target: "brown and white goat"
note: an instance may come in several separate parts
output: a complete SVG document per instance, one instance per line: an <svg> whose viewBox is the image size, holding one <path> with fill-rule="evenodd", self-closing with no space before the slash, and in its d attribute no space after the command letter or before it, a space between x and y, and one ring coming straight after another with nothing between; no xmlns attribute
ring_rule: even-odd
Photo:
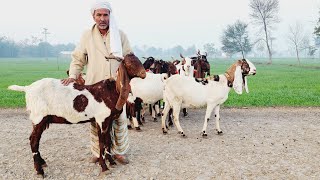
<svg viewBox="0 0 320 180"><path fill-rule="evenodd" d="M107 153L107 157L111 165L115 163L109 153L111 144L110 130L114 119L123 118L123 107L128 97L130 89L130 79L136 77L145 78L146 72L138 58L134 54L129 54L124 57L118 69L118 74L116 82L113 78L100 81L92 85L82 85L74 83L64 86L59 79L45 78L37 81L27 86L22 86L12 85L7 88L17 91L24 91L26 95L27 110L30 111L30 118L33 124L33 130L29 138L34 161L34 166L38 174L44 176L43 168L46 164L39 151L39 141L44 130L48 128L51 123L69 124L82 123L94 121L97 123L100 152L99 163L104 173L108 170L105 160L105 153ZM121 61L118 57L117 60Z"/></svg>
<svg viewBox="0 0 320 180"><path fill-rule="evenodd" d="M165 84L165 88L163 96L165 102L165 106L163 112L162 121L162 125L163 133L166 134L167 130L165 123L166 117L170 109L173 108L174 122L179 132L182 136L186 136L185 135L180 125L179 118L179 113L181 108L188 107L201 107L206 106L206 111L204 121L204 125L202 131L202 136L207 136L206 130L207 128L207 122L209 119L213 110L214 110L216 123L216 127L218 134L222 132L220 128L220 105L224 103L227 99L232 86L237 94L242 94L243 86L248 93L247 80L247 75L256 75L256 68L249 60L241 59L243 60L238 60L223 74L214 76L214 78L208 78L208 83L204 84L197 82L192 78L184 76L175 75L168 78Z"/></svg>

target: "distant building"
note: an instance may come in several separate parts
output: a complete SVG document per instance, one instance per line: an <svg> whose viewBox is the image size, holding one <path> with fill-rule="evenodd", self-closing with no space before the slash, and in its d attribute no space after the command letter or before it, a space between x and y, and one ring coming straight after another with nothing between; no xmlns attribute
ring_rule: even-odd
<svg viewBox="0 0 320 180"><path fill-rule="evenodd" d="M66 58L70 58L71 56L72 51L62 51L59 53L59 57Z"/></svg>

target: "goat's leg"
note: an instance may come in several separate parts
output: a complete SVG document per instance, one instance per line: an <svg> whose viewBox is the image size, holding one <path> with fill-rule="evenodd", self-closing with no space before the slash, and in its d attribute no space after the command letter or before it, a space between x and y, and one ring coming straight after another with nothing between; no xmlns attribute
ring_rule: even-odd
<svg viewBox="0 0 320 180"><path fill-rule="evenodd" d="M110 166L115 165L116 165L116 163L112 157L111 154L111 149L112 143L111 138L111 134L110 134L112 126L113 121L111 119L107 118L106 121L107 124L108 122L108 126L106 128L105 138L106 142L105 140L106 145L105 143L106 147L105 145L107 151L106 154L108 160L110 164Z"/></svg>
<svg viewBox="0 0 320 180"><path fill-rule="evenodd" d="M221 129L220 128L220 105L216 106L216 107L214 111L215 113L216 128L216 130L218 134L222 134L223 133Z"/></svg>
<svg viewBox="0 0 320 180"><path fill-rule="evenodd" d="M148 104L144 104L141 112L141 120L144 124L145 123L145 119L146 109L148 108Z"/></svg>
<svg viewBox="0 0 320 180"><path fill-rule="evenodd" d="M43 131L46 129L47 125L47 117L44 117L40 123L36 125L33 126L33 130L30 136L29 141L30 139L30 144L33 155L34 163L34 167L37 172L37 174L42 176L43 177L44 177L44 173L43 168L47 166L45 161L41 156L39 150L39 144Z"/></svg>
<svg viewBox="0 0 320 180"><path fill-rule="evenodd" d="M162 126L163 134L166 134L167 132L166 123L165 122L168 112L170 111L170 107L169 103L166 103L162 112Z"/></svg>
<svg viewBox="0 0 320 180"><path fill-rule="evenodd" d="M152 108L153 110L152 104L149 104L149 110L151 116L152 114Z"/></svg>
<svg viewBox="0 0 320 180"><path fill-rule="evenodd" d="M136 117L139 125L143 125L141 119L142 119L141 112L143 110L139 109L141 110L137 110L136 113Z"/></svg>
<svg viewBox="0 0 320 180"><path fill-rule="evenodd" d="M136 117L132 117L132 121L134 126L137 131L141 131L141 128L140 128Z"/></svg>
<svg viewBox="0 0 320 180"><path fill-rule="evenodd" d="M104 133L105 133L105 129L103 133L100 126L101 125L97 125L98 134L99 144L100 151L99 158L99 163L102 169L101 170L101 174L108 170L107 166L105 162L105 146L106 148L105 144L106 140Z"/></svg>
<svg viewBox="0 0 320 180"><path fill-rule="evenodd" d="M183 108L183 114L185 118L188 114L187 109L185 108Z"/></svg>
<svg viewBox="0 0 320 180"><path fill-rule="evenodd" d="M162 116L161 115L160 110L160 101L157 101L155 105L155 110L158 117Z"/></svg>
<svg viewBox="0 0 320 180"><path fill-rule="evenodd" d="M157 122L156 114L155 105L157 104L153 104L152 107L151 111L152 110L151 116L152 115L154 122Z"/></svg>
<svg viewBox="0 0 320 180"><path fill-rule="evenodd" d="M204 123L202 131L202 136L205 137L207 136L207 131L206 133L207 125L207 124L209 120L214 107L214 105L210 105L208 104L206 109L205 120L204 118Z"/></svg>
<svg viewBox="0 0 320 180"><path fill-rule="evenodd" d="M171 128L173 125L172 116L173 112L172 108L170 108L169 113L168 122L168 124Z"/></svg>
<svg viewBox="0 0 320 180"><path fill-rule="evenodd" d="M181 103L177 104L176 103L173 107L173 113L174 121L175 125L178 130L178 133L182 135L184 138L185 136L185 135L180 125L179 119L180 107L181 109L180 105Z"/></svg>
<svg viewBox="0 0 320 180"><path fill-rule="evenodd" d="M128 116L127 119L128 122L127 123L128 125L127 126L130 131L132 128L132 124L134 124L132 118Z"/></svg>

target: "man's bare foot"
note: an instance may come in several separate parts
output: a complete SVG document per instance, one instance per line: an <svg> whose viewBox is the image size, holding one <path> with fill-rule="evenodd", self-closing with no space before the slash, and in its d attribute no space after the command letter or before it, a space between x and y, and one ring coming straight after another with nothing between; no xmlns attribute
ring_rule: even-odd
<svg viewBox="0 0 320 180"><path fill-rule="evenodd" d="M117 154L113 156L115 160L124 165L127 164L129 164L129 162L128 158L124 155Z"/></svg>
<svg viewBox="0 0 320 180"><path fill-rule="evenodd" d="M99 158L95 156L92 156L89 161L91 163L97 163L99 160Z"/></svg>

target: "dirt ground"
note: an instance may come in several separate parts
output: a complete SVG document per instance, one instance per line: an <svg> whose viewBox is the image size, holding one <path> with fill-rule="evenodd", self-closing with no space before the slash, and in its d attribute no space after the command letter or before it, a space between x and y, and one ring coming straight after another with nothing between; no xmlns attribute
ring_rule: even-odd
<svg viewBox="0 0 320 180"><path fill-rule="evenodd" d="M188 137L182 139L175 128L170 128L168 135L162 135L160 119L154 123L148 115L142 133L130 129L130 150L127 154L131 162L127 165L118 165L111 169L111 173L99 179L207 179L320 179L320 107L316 108L247 108L243 109L227 108L221 108L221 127L224 135L217 135L214 130L214 121L209 121L208 130L208 137L205 139L200 136L205 109L189 109L189 116L185 118L181 117L181 125ZM69 125L61 125L53 124L43 134L40 145L40 151L48 166L45 170L47 179L97 179L101 168L98 164L89 163L88 159L91 155L89 145L89 124ZM0 122L1 126L0 137L0 179L37 179L33 166L33 160L28 138L31 132L32 126L25 109L0 109Z"/></svg>

